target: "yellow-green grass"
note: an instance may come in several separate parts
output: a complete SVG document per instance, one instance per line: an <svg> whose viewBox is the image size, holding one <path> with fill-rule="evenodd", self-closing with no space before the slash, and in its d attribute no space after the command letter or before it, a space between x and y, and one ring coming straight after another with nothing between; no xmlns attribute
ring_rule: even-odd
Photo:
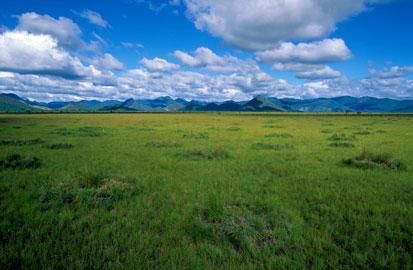
<svg viewBox="0 0 413 270"><path fill-rule="evenodd" d="M0 115L0 147L0 163L16 153L24 160L38 159L41 167L0 166L0 269L28 268L41 269L61 268L85 269L285 269L363 268L412 269L413 263L413 117L392 115L324 115L187 113L183 114L80 114Z"/></svg>

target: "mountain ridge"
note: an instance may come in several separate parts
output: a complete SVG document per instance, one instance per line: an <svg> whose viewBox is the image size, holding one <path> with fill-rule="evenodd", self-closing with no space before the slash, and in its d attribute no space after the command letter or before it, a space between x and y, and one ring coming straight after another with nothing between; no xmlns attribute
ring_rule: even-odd
<svg viewBox="0 0 413 270"><path fill-rule="evenodd" d="M302 99L284 98L280 99L278 98L259 95L250 100L244 101L235 101L231 100L220 102L209 102L193 100L189 101L179 98L174 99L168 96L160 97L153 99L128 99L124 101L114 100L110 100L100 101L96 100L64 101L40 102L28 100L11 93L0 93L0 112L111 112L136 112L140 111L151 112L178 112L182 111L186 112L197 111L248 112L388 112L413 112L413 100L398 100L387 98L363 97L357 97L345 96L329 98Z"/></svg>

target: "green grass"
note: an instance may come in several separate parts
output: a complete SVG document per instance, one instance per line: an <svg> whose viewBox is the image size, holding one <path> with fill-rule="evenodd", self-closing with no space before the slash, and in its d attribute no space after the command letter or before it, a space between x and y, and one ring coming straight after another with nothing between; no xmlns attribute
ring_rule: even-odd
<svg viewBox="0 0 413 270"><path fill-rule="evenodd" d="M37 269L67 268L84 269L302 269L413 269L413 116L381 115L227 114L76 114L0 115L0 263L0 269L32 268Z"/></svg>

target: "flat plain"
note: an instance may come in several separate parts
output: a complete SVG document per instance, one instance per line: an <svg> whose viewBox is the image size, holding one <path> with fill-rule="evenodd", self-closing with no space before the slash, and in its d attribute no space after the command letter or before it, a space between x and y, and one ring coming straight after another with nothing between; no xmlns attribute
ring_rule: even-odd
<svg viewBox="0 0 413 270"><path fill-rule="evenodd" d="M74 268L101 269L304 269L348 269L361 268L412 269L413 262L413 115L370 115L242 114L199 113L147 114L64 114L0 115L0 269L34 268L38 269Z"/></svg>

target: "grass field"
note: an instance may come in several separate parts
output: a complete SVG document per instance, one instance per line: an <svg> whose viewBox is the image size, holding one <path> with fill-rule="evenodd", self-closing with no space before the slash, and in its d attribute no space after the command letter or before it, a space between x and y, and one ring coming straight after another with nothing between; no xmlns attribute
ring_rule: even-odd
<svg viewBox="0 0 413 270"><path fill-rule="evenodd" d="M32 268L37 269L61 268L86 269L129 268L154 269L338 269L342 268L413 269L413 117L390 115L357 115L217 114L102 114L0 115L0 269Z"/></svg>

